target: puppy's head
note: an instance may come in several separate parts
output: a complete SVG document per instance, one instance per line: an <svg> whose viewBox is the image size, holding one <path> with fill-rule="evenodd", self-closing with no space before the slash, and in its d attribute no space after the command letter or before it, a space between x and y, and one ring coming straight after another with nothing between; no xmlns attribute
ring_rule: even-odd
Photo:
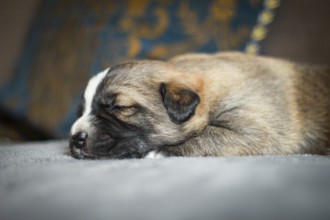
<svg viewBox="0 0 330 220"><path fill-rule="evenodd" d="M201 82L192 78L188 79L183 73L163 62L151 61L137 61L118 65L104 71L95 76L89 81L84 93L78 112L78 118L71 128L70 147L73 156L77 158L142 158L149 152L158 148L177 145L197 134L202 130L207 119L203 113L201 95Z"/></svg>

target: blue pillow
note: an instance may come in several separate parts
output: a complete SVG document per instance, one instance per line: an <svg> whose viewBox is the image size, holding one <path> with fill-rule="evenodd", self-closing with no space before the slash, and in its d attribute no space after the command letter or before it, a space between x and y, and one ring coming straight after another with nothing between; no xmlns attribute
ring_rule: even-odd
<svg viewBox="0 0 330 220"><path fill-rule="evenodd" d="M129 0L106 0L83 1L77 0L43 0L40 6L27 39L25 48L10 83L0 88L0 108L4 109L16 117L20 117L56 138L66 137L72 123L75 119L75 110L80 98L82 91L90 77L106 67L131 59L165 59L174 55L189 52L211 52L227 50L248 50L256 53L258 49L258 44L265 36L265 28L273 18L272 10L278 6L279 0L188 0L184 1L176 0L169 1L159 0Z"/></svg>

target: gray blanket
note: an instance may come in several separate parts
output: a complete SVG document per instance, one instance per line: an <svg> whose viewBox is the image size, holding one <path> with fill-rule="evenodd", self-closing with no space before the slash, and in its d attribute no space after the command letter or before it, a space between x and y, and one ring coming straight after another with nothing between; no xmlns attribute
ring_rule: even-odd
<svg viewBox="0 0 330 220"><path fill-rule="evenodd" d="M221 219L228 220L233 219L330 219L330 158L326 157L306 155L284 156L205 158L173 158L157 159L105 160L93 161L72 159L68 154L65 141L48 142L7 145L2 144L0 148L0 219L4 220L19 219L44 220L59 219L77 220L88 219L167 219L171 220L180 219L194 220Z"/></svg>

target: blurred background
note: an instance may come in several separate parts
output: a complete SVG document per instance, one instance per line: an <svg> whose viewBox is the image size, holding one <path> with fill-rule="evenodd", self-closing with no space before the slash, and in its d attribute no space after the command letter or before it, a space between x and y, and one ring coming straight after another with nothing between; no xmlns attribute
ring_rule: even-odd
<svg viewBox="0 0 330 220"><path fill-rule="evenodd" d="M29 0L22 1L16 0L7 1L0 0L0 141L13 140L18 141L66 138L71 125L75 119L75 110L88 79L93 75L107 67L130 59L157 59L164 60L174 55L189 52L211 52L231 50L238 50L254 54L261 54L290 59L299 62L325 65L330 64L330 1L322 0L317 1L303 0L144 0Z"/></svg>

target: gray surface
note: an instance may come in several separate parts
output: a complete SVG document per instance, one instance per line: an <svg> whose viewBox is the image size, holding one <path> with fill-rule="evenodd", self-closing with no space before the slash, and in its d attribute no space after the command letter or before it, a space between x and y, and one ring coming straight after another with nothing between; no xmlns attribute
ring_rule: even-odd
<svg viewBox="0 0 330 220"><path fill-rule="evenodd" d="M84 161L76 160L66 155L66 141L37 143L0 147L0 211L1 219L71 219L206 219L330 219L330 159L326 157L304 155L300 156L272 157L238 157L216 158L169 158L161 159Z"/></svg>

